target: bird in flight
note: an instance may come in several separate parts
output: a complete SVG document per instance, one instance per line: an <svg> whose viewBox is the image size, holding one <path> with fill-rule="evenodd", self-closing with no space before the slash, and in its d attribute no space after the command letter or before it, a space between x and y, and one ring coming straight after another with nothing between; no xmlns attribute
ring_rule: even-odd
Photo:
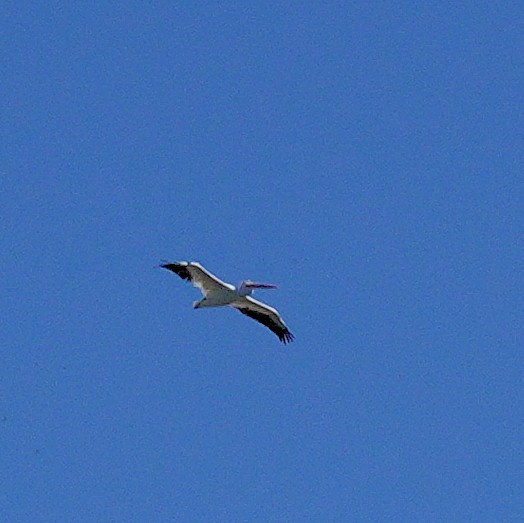
<svg viewBox="0 0 524 523"><path fill-rule="evenodd" d="M271 284L257 283L250 280L245 280L237 287L222 281L197 262L188 262L183 261L172 263L162 263L160 267L172 271L181 278L190 282L202 292L204 298L192 304L195 309L210 307L230 306L238 310L243 314L252 318L267 327L278 336L279 340L285 344L293 341L294 337L279 314L277 310L251 297L251 295L255 289L275 289L276 285Z"/></svg>

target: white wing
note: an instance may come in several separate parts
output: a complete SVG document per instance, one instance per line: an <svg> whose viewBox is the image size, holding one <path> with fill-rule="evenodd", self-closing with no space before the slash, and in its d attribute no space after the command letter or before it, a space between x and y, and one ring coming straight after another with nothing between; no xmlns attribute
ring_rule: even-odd
<svg viewBox="0 0 524 523"><path fill-rule="evenodd" d="M277 310L249 296L245 296L238 299L233 303L231 305L242 313L254 319L267 327L278 336L279 339L285 344L294 341L294 336L289 330Z"/></svg>
<svg viewBox="0 0 524 523"><path fill-rule="evenodd" d="M208 271L201 265L197 262L178 262L174 263L166 263L159 266L168 269L175 273L183 279L191 282L195 287L199 288L204 296L213 291L224 289L235 290L234 286L221 280L217 277Z"/></svg>

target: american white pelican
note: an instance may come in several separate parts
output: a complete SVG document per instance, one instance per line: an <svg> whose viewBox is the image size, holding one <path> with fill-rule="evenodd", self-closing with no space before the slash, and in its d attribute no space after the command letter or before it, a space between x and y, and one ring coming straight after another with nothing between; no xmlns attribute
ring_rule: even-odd
<svg viewBox="0 0 524 523"><path fill-rule="evenodd" d="M190 282L202 292L204 298L193 303L194 308L229 306L233 307L264 325L277 335L284 344L293 341L294 337L282 319L277 310L255 299L250 296L254 289L274 289L277 285L258 283L248 280L244 281L237 287L222 281L197 262L178 262L174 263L164 263L159 266L175 273L181 278Z"/></svg>

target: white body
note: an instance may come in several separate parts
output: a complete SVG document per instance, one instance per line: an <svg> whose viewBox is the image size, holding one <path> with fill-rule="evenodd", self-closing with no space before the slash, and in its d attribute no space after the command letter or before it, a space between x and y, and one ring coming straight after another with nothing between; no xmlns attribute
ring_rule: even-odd
<svg viewBox="0 0 524 523"><path fill-rule="evenodd" d="M193 308L216 307L223 306L232 304L241 296L239 292L235 290L225 289L217 289L209 292L200 300L193 303Z"/></svg>

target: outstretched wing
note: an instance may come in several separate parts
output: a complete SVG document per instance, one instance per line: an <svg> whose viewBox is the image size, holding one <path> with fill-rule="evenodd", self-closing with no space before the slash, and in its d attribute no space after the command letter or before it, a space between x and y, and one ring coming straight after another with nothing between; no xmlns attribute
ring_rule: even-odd
<svg viewBox="0 0 524 523"><path fill-rule="evenodd" d="M279 339L285 344L294 341L294 336L289 330L277 310L263 303L248 296L245 296L240 298L233 303L231 305L242 313L254 319L267 327L278 336Z"/></svg>
<svg viewBox="0 0 524 523"><path fill-rule="evenodd" d="M204 296L213 291L223 289L235 290L234 286L228 283L224 282L208 271L201 265L197 262L183 262L167 263L161 264L160 267L170 270L182 278L192 283L195 287L199 288Z"/></svg>

